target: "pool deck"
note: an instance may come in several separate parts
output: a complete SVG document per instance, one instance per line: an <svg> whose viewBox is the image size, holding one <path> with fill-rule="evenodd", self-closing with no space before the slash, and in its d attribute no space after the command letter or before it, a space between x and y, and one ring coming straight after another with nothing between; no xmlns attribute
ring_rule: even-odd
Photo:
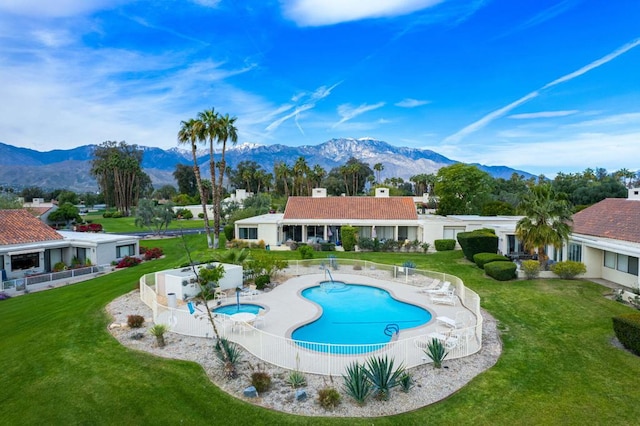
<svg viewBox="0 0 640 426"><path fill-rule="evenodd" d="M318 318L322 314L319 306L307 299L302 297L300 293L306 288L318 285L322 281L328 281L323 273L292 277L268 292L262 292L252 297L241 297L240 302L260 305L265 308L264 322L258 326L264 332L289 338L295 329ZM446 326L436 323L436 316L446 316L455 320L457 311L466 311L467 318L473 318L475 323L475 316L457 300L456 306L431 303L429 295L420 291L420 287L359 275L344 273L334 273L333 280L351 284L358 284L375 286L387 290L395 299L425 308L432 314L432 319L422 326L401 330L397 338L404 339L424 335L432 332L448 330Z"/></svg>

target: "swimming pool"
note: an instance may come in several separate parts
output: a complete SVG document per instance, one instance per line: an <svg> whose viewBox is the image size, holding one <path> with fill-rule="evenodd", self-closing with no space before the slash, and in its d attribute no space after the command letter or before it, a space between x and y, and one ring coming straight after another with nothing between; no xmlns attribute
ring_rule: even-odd
<svg viewBox="0 0 640 426"><path fill-rule="evenodd" d="M261 309L265 309L262 306L254 304L231 304L216 308L212 310L214 313L218 313L227 315L231 315L237 313L249 313L258 314Z"/></svg>
<svg viewBox="0 0 640 426"><path fill-rule="evenodd" d="M429 311L421 307L394 299L388 291L372 286L334 282L325 282L302 291L302 296L320 305L322 313L318 319L293 331L291 338L298 341L305 347L312 346L301 342L327 343L341 345L375 345L368 350L374 350L390 341L396 328L400 330L416 327L427 323L433 317ZM325 345L314 345L313 349L334 352ZM338 348L335 352L342 352Z"/></svg>

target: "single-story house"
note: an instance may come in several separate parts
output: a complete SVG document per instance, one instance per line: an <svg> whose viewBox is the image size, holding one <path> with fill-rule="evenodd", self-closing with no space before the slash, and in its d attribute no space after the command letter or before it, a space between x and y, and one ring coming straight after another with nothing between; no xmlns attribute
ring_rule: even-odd
<svg viewBox="0 0 640 426"><path fill-rule="evenodd" d="M587 266L586 278L599 278L608 280L625 287L638 288L639 261L640 255L640 188L633 188L629 190L628 199L618 198L608 198L585 209L573 215L573 231L567 245L567 259L583 262Z"/></svg>
<svg viewBox="0 0 640 426"><path fill-rule="evenodd" d="M289 197L284 213L272 213L240 220L235 222L235 234L238 239L254 242L262 241L272 247L284 246L288 241L303 242L312 242L325 241L340 245L341 226L357 226L361 238L371 238L427 242L433 247L435 239L456 239L457 233L484 228L493 228L499 238L499 250L506 254L522 251L515 235L515 225L522 216L501 216L485 217L473 215L458 215L445 217L434 215L419 215L414 197L389 197L388 188L377 188L374 197L356 196L328 197L324 188L315 188L310 197Z"/></svg>
<svg viewBox="0 0 640 426"><path fill-rule="evenodd" d="M0 275L3 281L42 273L51 272L57 263L62 262L69 266L75 261L80 264L107 265L126 256L137 256L139 252L139 237L135 236L97 233L88 233L68 231L56 231L47 225L24 209L0 210Z"/></svg>

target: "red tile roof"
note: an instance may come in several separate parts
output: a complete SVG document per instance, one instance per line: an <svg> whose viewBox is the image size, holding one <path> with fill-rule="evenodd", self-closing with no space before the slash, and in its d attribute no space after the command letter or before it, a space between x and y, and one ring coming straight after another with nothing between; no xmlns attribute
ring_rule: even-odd
<svg viewBox="0 0 640 426"><path fill-rule="evenodd" d="M284 219L295 220L331 219L340 220L417 220L417 213L412 197L363 197L289 197L284 214Z"/></svg>
<svg viewBox="0 0 640 426"><path fill-rule="evenodd" d="M588 235L619 240L640 243L640 200L631 200L619 198L608 198L585 209L573 215L573 233Z"/></svg>
<svg viewBox="0 0 640 426"><path fill-rule="evenodd" d="M52 209L52 207L26 207L25 209L35 217L39 217L43 215L48 211Z"/></svg>
<svg viewBox="0 0 640 426"><path fill-rule="evenodd" d="M8 210L0 210L0 245L11 245L63 239L61 235L32 215L25 209L12 209Z"/></svg>

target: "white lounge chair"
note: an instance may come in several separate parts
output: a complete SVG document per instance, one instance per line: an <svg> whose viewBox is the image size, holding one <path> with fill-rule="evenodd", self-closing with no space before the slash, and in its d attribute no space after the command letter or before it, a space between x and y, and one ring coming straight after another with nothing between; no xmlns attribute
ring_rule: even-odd
<svg viewBox="0 0 640 426"><path fill-rule="evenodd" d="M424 293L428 293L428 291L437 289L441 285L441 281L438 279L434 279L430 284L423 286L419 288L419 291Z"/></svg>
<svg viewBox="0 0 640 426"><path fill-rule="evenodd" d="M266 313L266 311L265 309L261 309L257 315L253 323L253 324L256 328L258 324L262 324L263 327L266 323L265 317Z"/></svg>
<svg viewBox="0 0 640 426"><path fill-rule="evenodd" d="M451 350L457 346L459 342L459 336L452 334L445 334L437 332L433 332L428 335L429 338L428 341L435 339L439 340L447 350Z"/></svg>
<svg viewBox="0 0 640 426"><path fill-rule="evenodd" d="M438 287L434 289L427 289L422 292L429 294L430 295L437 295L448 294L446 293L450 290L451 284L451 283L447 281L445 281Z"/></svg>
<svg viewBox="0 0 640 426"><path fill-rule="evenodd" d="M456 314L455 319L451 318L447 316L437 316L436 319L437 323L448 327L454 329L465 328L467 325L467 317L465 311L457 311Z"/></svg>
<svg viewBox="0 0 640 426"><path fill-rule="evenodd" d="M431 294L431 298L430 296L431 303L440 304L446 304L454 306L456 305L457 299L454 289L449 289L446 293L442 294Z"/></svg>

